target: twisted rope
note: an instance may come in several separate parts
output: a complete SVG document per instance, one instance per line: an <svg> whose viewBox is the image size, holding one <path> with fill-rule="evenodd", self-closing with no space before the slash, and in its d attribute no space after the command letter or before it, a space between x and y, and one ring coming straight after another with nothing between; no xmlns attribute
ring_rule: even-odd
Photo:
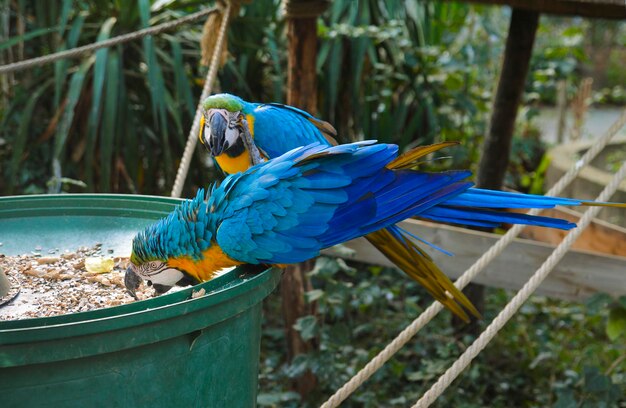
<svg viewBox="0 0 626 408"><path fill-rule="evenodd" d="M453 364L423 396L412 408L424 408L429 406L471 362L487 345L496 335L499 331L513 316L521 306L539 286L586 228L602 207L592 207L584 213L579 226L571 231L517 294L511 300L492 322ZM617 189L620 183L626 176L626 160L610 182L596 199L598 201L607 201Z"/></svg>
<svg viewBox="0 0 626 408"><path fill-rule="evenodd" d="M443 306L438 302L434 302L400 333L377 355L323 404L320 408L336 408L379 369L418 332L442 310ZM546 194L548 196L558 196L563 190L580 172L584 166L594 159L597 155L626 123L626 108L617 120L592 146L574 166L568 170ZM520 225L515 225L504 235L467 270L455 283L456 288L462 289L468 284L516 238L524 227ZM531 210L529 214L534 215L538 214L539 210Z"/></svg>
<svg viewBox="0 0 626 408"><path fill-rule="evenodd" d="M144 37L144 36L157 34L174 28L189 22L197 20L210 14L218 10L215 6L213 8L202 10L181 18L130 33L114 37L110 39L71 49L35 58L0 66L0 74L27 69L37 66L53 62L61 59L78 57L102 48L109 47Z"/></svg>
<svg viewBox="0 0 626 408"><path fill-rule="evenodd" d="M190 130L184 152L177 173L171 195L173 197L180 197L185 180L187 176L190 164L197 142L199 129L200 119L203 113L202 102L208 97L211 92L217 73L221 51L224 41L226 30L230 18L231 10L231 2L226 0L226 7L223 16L212 58L198 106L196 110L192 126Z"/></svg>

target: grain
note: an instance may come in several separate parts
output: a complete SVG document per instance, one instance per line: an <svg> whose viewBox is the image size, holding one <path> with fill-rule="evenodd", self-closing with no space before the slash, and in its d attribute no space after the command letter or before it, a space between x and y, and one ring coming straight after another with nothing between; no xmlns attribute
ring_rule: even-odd
<svg viewBox="0 0 626 408"><path fill-rule="evenodd" d="M0 257L0 265L9 279L20 284L20 293L11 301L0 307L0 320L12 320L53 316L88 311L130 303L135 301L126 291L124 284L124 274L128 264L128 258L112 257L108 254L103 256L100 251L101 245L90 248L84 247L73 253L66 252L55 256L43 256L37 252L25 255ZM110 257L114 264L111 272L101 273L88 272L85 268L85 261L91 258L102 258L105 263ZM139 301L153 296L154 291L146 285L141 285L137 292Z"/></svg>

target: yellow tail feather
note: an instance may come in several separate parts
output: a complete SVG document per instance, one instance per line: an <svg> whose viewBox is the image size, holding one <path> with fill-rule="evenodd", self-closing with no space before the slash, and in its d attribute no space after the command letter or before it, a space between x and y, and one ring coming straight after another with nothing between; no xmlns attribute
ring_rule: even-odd
<svg viewBox="0 0 626 408"><path fill-rule="evenodd" d="M429 256L414 243L408 240L404 243L399 241L387 230L380 230L369 234L365 237L391 261L400 268L410 277L426 288L430 294L452 312L467 323L469 319L465 309L480 319L480 313L460 290L455 287L452 282L436 265Z"/></svg>
<svg viewBox="0 0 626 408"><path fill-rule="evenodd" d="M409 168L415 165L419 159L430 153L434 152L447 147L459 144L459 142L444 142L430 145L420 146L402 154L392 161L385 166L389 169L404 169Z"/></svg>
<svg viewBox="0 0 626 408"><path fill-rule="evenodd" d="M626 203L621 203L601 202L584 202L580 205L587 206L594 206L607 207L622 208L626 208Z"/></svg>

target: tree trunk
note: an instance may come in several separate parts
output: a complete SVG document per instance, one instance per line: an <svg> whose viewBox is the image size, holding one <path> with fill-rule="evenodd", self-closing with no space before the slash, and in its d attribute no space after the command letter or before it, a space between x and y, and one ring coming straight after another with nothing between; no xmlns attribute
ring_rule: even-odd
<svg viewBox="0 0 626 408"><path fill-rule="evenodd" d="M317 108L317 87L316 64L318 44L317 31L317 17L308 17L306 18L290 18L287 23L288 51L287 104L295 106L315 115Z"/></svg>
<svg viewBox="0 0 626 408"><path fill-rule="evenodd" d="M285 331L287 347L287 357L290 362L297 356L301 354L305 354L315 349L317 345L313 340L305 341L301 338L299 332L293 328L298 319L305 316L314 314L314 306L306 303L304 294L312 288L306 273L310 268L312 264L310 261L304 263L287 267L282 277L280 288L282 299L282 309L285 327ZM302 396L303 400L306 400L306 396L314 389L317 383L316 376L308 370L293 381L292 388Z"/></svg>
<svg viewBox="0 0 626 408"><path fill-rule="evenodd" d="M294 106L315 114L317 109L317 89L316 62L318 45L317 30L317 17L306 17L298 18L290 17L287 22L288 50L288 69L287 104ZM292 361L295 356L306 353L316 348L316 344L312 341L304 341L293 327L298 318L314 314L314 305L307 304L304 297L305 292L311 289L311 284L305 273L310 269L311 263L307 262L302 264L288 267L283 275L281 283L281 292L283 303L283 314L285 323L288 360ZM306 371L303 375L295 379L292 385L305 401L307 395L316 387L316 376L310 371Z"/></svg>
<svg viewBox="0 0 626 408"><path fill-rule="evenodd" d="M484 142L476 180L477 187L497 190L501 189L508 165L515 122L519 104L523 94L540 13L513 8L501 72L496 93L489 131ZM471 284L464 290L470 301L482 312L484 301L484 287L476 284ZM471 324L461 331L477 335L479 331L478 324ZM459 327L457 321L453 320L454 326Z"/></svg>

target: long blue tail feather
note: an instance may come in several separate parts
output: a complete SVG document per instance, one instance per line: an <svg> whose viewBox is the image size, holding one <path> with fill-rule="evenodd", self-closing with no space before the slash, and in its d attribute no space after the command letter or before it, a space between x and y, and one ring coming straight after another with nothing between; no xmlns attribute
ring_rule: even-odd
<svg viewBox="0 0 626 408"><path fill-rule="evenodd" d="M581 201L568 198L542 196L493 190L488 190L476 188L472 188L448 201L447 200L446 205L453 206L471 207L494 208L552 208L557 205L572 206L580 205Z"/></svg>
<svg viewBox="0 0 626 408"><path fill-rule="evenodd" d="M538 216L531 216L527 214L499 211L486 210L473 208L465 208L442 206L437 206L426 211L420 214L421 217L433 220L458 224L463 225L469 225L485 227L497 227L504 223L532 225L546 227L568 230L575 227L577 225L562 219Z"/></svg>

